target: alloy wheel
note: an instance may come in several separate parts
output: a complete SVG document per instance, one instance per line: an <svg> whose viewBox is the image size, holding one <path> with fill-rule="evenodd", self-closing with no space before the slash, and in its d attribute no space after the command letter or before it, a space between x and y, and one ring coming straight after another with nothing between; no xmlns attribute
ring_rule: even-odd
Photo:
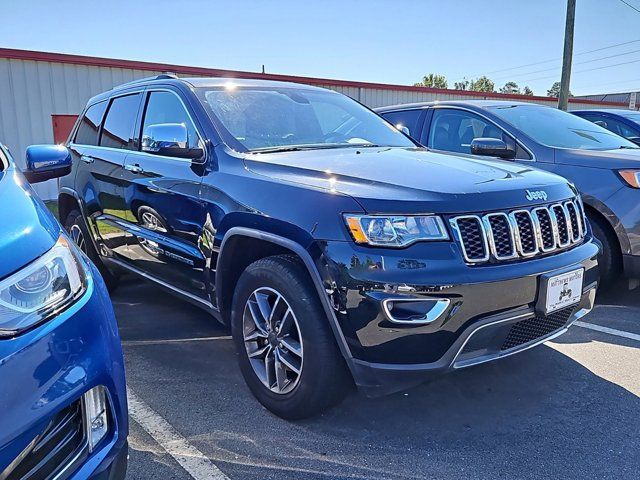
<svg viewBox="0 0 640 480"><path fill-rule="evenodd" d="M290 392L298 385L303 366L303 348L299 325L296 317L291 307L282 294L271 288L263 287L254 291L246 302L243 317L243 335L246 351L251 365L256 375L264 385L271 391L278 394L285 394Z"/></svg>
<svg viewBox="0 0 640 480"><path fill-rule="evenodd" d="M85 237L81 229L78 225L74 224L70 227L69 236L77 246L87 255L86 242Z"/></svg>

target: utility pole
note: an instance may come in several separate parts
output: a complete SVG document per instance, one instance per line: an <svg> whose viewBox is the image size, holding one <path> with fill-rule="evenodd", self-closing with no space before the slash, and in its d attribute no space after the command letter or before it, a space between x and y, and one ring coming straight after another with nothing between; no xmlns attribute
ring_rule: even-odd
<svg viewBox="0 0 640 480"><path fill-rule="evenodd" d="M567 0L567 6L563 60L560 90L558 102L558 109L566 111L568 107L568 103L570 83L571 70L573 51L573 43L575 19L575 14L576 0Z"/></svg>

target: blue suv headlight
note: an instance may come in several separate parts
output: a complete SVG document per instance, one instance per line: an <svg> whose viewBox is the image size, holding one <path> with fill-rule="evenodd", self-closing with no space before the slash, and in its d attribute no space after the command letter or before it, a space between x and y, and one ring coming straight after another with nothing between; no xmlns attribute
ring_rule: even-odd
<svg viewBox="0 0 640 480"><path fill-rule="evenodd" d="M83 294L87 287L87 275L81 259L65 237L61 236L51 250L21 270L0 282L0 337L13 336L45 321L61 312Z"/></svg>

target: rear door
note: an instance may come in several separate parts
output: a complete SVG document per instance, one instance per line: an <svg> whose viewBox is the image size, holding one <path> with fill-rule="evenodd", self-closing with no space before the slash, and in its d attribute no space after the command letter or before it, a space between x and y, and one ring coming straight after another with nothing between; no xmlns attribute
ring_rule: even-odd
<svg viewBox="0 0 640 480"><path fill-rule="evenodd" d="M73 142L70 147L77 163L76 186L86 206L89 223L94 232L101 254L124 258L127 247L127 231L120 226L126 215L122 178L124 161L128 152L134 147L134 127L142 96L140 91L112 98L89 107L81 121Z"/></svg>
<svg viewBox="0 0 640 480"><path fill-rule="evenodd" d="M129 265L184 292L204 299L208 299L204 279L204 259L199 247L199 240L205 220L205 210L199 198L200 188L206 156L194 160L143 152L138 144L138 149L127 156L124 167L124 187L125 205L131 235L127 257ZM150 88L146 93L136 136L141 139L151 126L183 124L187 128L189 148L205 148L201 131L179 92L169 88L158 89Z"/></svg>

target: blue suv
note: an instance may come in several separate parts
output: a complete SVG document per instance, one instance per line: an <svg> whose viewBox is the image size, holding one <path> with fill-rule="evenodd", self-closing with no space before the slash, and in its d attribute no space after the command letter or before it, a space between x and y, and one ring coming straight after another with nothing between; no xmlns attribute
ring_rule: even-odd
<svg viewBox="0 0 640 480"><path fill-rule="evenodd" d="M251 391L268 409L285 418L307 417L339 402L351 383L372 395L401 389L437 374L516 354L566 331L571 323L591 310L598 280L597 251L577 190L560 176L505 162L481 161L428 152L368 109L337 92L296 84L245 79L179 78L163 75L126 84L90 99L66 145L74 159L71 173L60 180L60 217L80 246L99 266L114 289L121 271L131 272L198 305L231 328L242 372Z"/></svg>
<svg viewBox="0 0 640 480"><path fill-rule="evenodd" d="M3 390L0 399L0 480L97 479L124 479L127 463L127 407L123 359L116 322L106 288L97 270L80 251L36 195L15 165L7 149L0 145L0 197L3 203L0 213L2 232L0 239L0 384ZM33 183L69 173L72 160L65 147L30 147L27 153L28 170L24 172Z"/></svg>

